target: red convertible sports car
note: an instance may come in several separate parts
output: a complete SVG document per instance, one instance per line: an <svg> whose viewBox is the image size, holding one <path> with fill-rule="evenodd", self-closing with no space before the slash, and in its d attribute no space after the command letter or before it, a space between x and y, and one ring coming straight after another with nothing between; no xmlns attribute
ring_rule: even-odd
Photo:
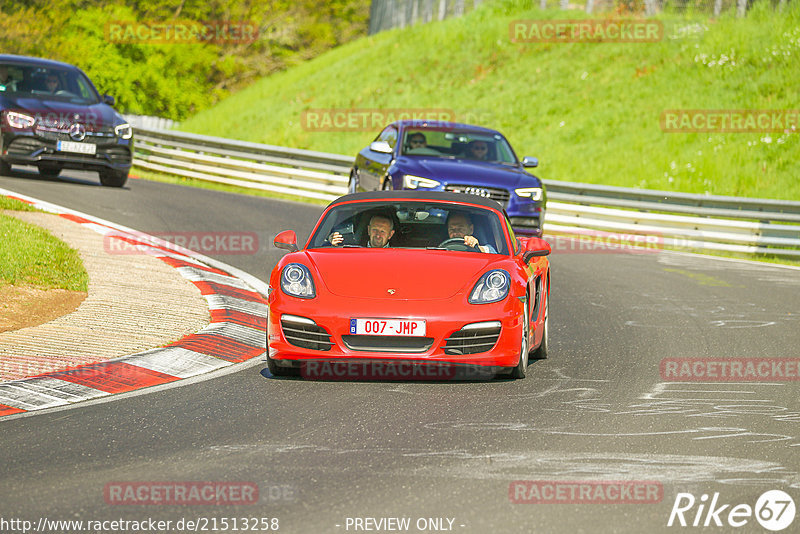
<svg viewBox="0 0 800 534"><path fill-rule="evenodd" d="M409 191L386 191L350 194L337 199L326 208L304 248L299 251L295 231L287 230L275 236L275 246L289 251L270 274L267 366L273 375L301 374L312 378L446 378L460 369L480 369L486 377L505 375L524 379L529 358L546 358L550 274L547 242L537 237L516 238L501 205L494 200L456 193Z"/></svg>

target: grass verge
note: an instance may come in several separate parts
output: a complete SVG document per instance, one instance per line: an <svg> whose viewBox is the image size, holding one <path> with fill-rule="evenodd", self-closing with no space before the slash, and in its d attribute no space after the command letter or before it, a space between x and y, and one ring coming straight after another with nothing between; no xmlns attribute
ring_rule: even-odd
<svg viewBox="0 0 800 534"><path fill-rule="evenodd" d="M86 292L88 288L88 275L77 252L45 230L0 212L0 286L11 285L25 285L41 289L61 289ZM5 197L0 197L0 209L27 211L34 211L32 207L24 203Z"/></svg>
<svg viewBox="0 0 800 534"><path fill-rule="evenodd" d="M448 109L460 120L497 128L506 134L519 155L539 156L541 165L536 174L548 179L705 194L800 200L800 181L796 180L800 146L800 133L667 133L661 127L661 115L668 110L800 110L800 3L790 1L780 14L765 0L756 1L745 18L737 19L733 9L716 19L700 14L661 14L655 19L664 22L664 37L657 42L612 43L513 43L509 25L516 20L587 19L582 11L537 10L529 0L501 0L482 4L462 17L388 31L354 41L280 73L265 78L183 123L180 129L248 141L352 155L369 143L389 119L393 110ZM304 118L309 110L375 110L383 120L356 131L327 131L309 126Z"/></svg>

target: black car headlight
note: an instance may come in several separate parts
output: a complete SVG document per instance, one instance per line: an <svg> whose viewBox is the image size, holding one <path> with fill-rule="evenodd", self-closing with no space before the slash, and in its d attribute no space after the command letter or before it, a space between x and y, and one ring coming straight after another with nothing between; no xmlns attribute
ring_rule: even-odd
<svg viewBox="0 0 800 534"><path fill-rule="evenodd" d="M122 139L130 139L134 133L130 124L125 123L115 126L114 130L116 135Z"/></svg>
<svg viewBox="0 0 800 534"><path fill-rule="evenodd" d="M11 111L7 111L5 117L6 121L10 127L17 129L24 129L32 127L36 122L35 118L28 115Z"/></svg>
<svg viewBox="0 0 800 534"><path fill-rule="evenodd" d="M472 290L467 301L472 304L480 304L496 302L504 299L508 295L510 287L510 276L508 272L500 269L496 269L483 274Z"/></svg>
<svg viewBox="0 0 800 534"><path fill-rule="evenodd" d="M281 275L281 288L286 294L300 298L313 298L316 296L314 283L310 273L307 267L298 263L290 263L283 268Z"/></svg>

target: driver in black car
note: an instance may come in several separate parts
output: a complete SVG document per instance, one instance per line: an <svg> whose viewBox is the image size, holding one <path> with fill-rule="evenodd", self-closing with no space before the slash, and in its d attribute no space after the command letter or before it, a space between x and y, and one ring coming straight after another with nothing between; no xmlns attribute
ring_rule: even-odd
<svg viewBox="0 0 800 534"><path fill-rule="evenodd" d="M461 212L451 212L448 217L447 222L447 226L448 234L450 239L463 238L466 246L472 247L476 248L482 252L489 253L497 253L497 250L490 244L480 245L478 239L472 235L474 230L474 226L469 215Z"/></svg>

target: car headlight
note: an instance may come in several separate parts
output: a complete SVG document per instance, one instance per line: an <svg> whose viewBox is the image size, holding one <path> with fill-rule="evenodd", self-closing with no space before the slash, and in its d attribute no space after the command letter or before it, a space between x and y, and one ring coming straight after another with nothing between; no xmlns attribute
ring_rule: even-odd
<svg viewBox="0 0 800 534"><path fill-rule="evenodd" d="M35 123L35 118L18 112L8 111L6 114L6 120L9 125L13 128L19 129L23 129L32 127Z"/></svg>
<svg viewBox="0 0 800 534"><path fill-rule="evenodd" d="M130 124L125 123L115 126L114 131L117 136L123 139L130 139L134 133Z"/></svg>
<svg viewBox="0 0 800 534"><path fill-rule="evenodd" d="M543 189L539 187L534 187L530 188L521 188L515 189L515 193L519 196L525 198L529 198L534 201L540 201L543 196Z"/></svg>
<svg viewBox="0 0 800 534"><path fill-rule="evenodd" d="M411 175L404 175L404 189L430 188L434 188L442 184L438 181L422 177Z"/></svg>
<svg viewBox="0 0 800 534"><path fill-rule="evenodd" d="M281 278L281 288L287 294L301 298L313 298L316 296L314 283L310 273L307 267L298 263L292 263L285 266L282 271Z"/></svg>
<svg viewBox="0 0 800 534"><path fill-rule="evenodd" d="M502 300L508 295L510 286L510 276L508 272L504 270L497 269L485 273L478 281L471 292L468 302L472 304L479 304L496 302Z"/></svg>

